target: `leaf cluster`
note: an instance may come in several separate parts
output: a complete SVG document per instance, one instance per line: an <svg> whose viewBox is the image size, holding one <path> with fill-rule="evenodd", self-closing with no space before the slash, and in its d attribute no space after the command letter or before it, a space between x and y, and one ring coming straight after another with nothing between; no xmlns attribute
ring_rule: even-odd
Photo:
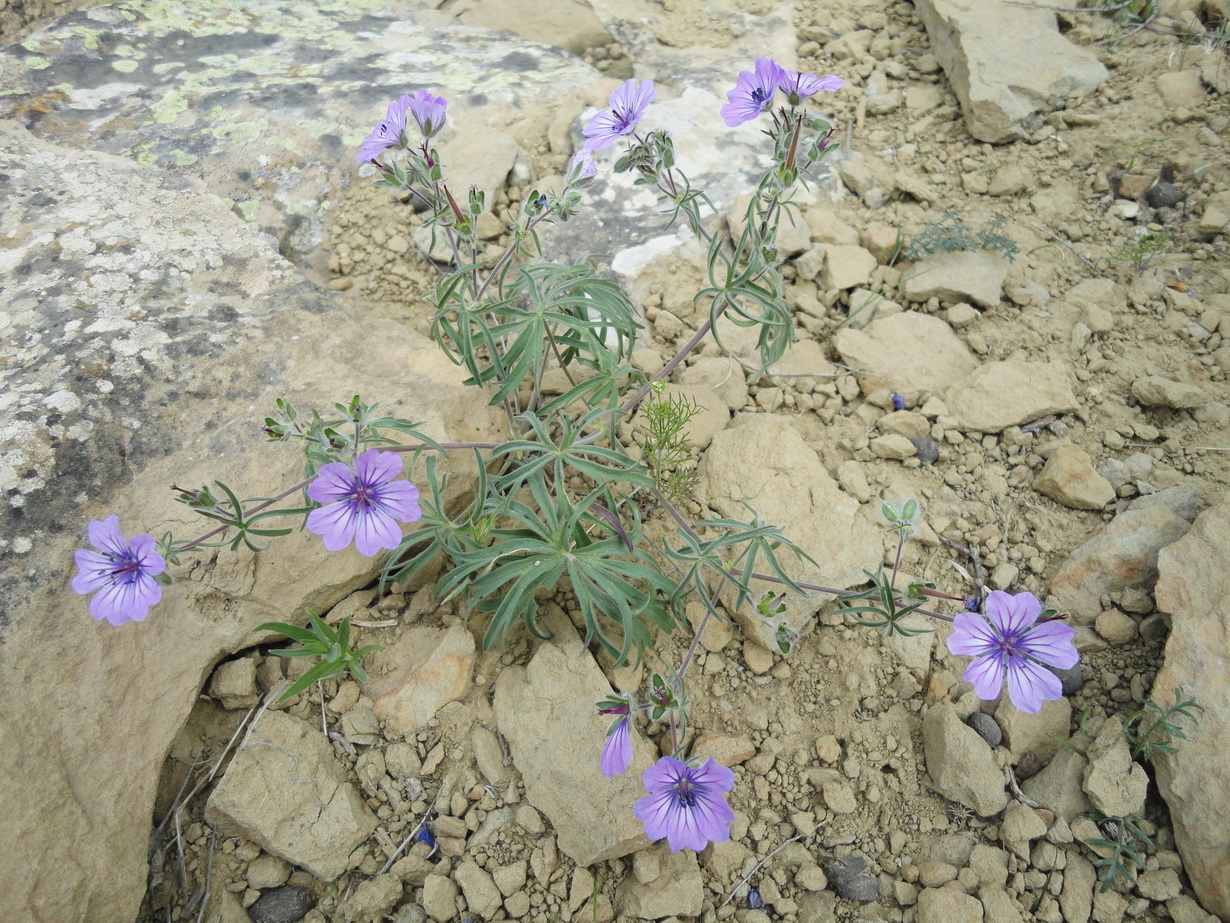
<svg viewBox="0 0 1230 923"><path fill-rule="evenodd" d="M644 428L639 432L642 457L657 485L670 499L679 500L687 497L694 480L691 473L672 471L689 458L690 442L685 426L704 409L692 398L686 395L664 395L664 388L655 387L652 397L640 406L640 421Z"/></svg>
<svg viewBox="0 0 1230 923"><path fill-rule="evenodd" d="M1002 214L995 214L984 227L975 234L962 217L951 210L946 210L938 220L927 221L905 249L902 257L909 262L925 255L982 249L999 253L1012 263L1019 252L1019 246L1005 233L1006 219Z"/></svg>
<svg viewBox="0 0 1230 923"><path fill-rule="evenodd" d="M1104 892L1113 888L1121 881L1128 886L1135 884L1135 872L1146 868L1146 859L1142 849L1155 850L1156 846L1151 839L1139 826L1139 818L1133 815L1112 817L1093 812L1082 815L1093 820L1105 835L1083 841L1098 853L1091 861L1099 870L1100 891Z"/></svg>
<svg viewBox="0 0 1230 923"><path fill-rule="evenodd" d="M903 618L921 607L924 598L923 589L932 589L930 585L922 583L911 583L904 599L892 585L892 577L880 567L875 574L864 570L872 585L865 590L843 596L844 601L859 603L855 605L844 605L835 610L837 614L850 615L858 624L868 627L881 629L883 636L887 637L897 634L907 638L931 631L930 629L912 628L902 624Z"/></svg>
<svg viewBox="0 0 1230 923"><path fill-rule="evenodd" d="M296 648L271 650L270 653L285 657L318 657L323 658L308 670L283 693L278 701L284 701L298 694L313 684L349 672L361 683L368 682L368 676L361 664L361 659L368 653L379 649L379 645L368 645L354 651L350 647L350 616L343 618L335 631L315 613L307 610L311 630L281 622L265 622L252 631L275 631L303 646Z"/></svg>
<svg viewBox="0 0 1230 923"><path fill-rule="evenodd" d="M1181 689L1175 689L1175 704L1164 708L1151 699L1147 699L1142 708L1127 719L1124 725L1124 733L1130 746L1133 759L1142 758L1151 762L1156 754L1170 755L1176 752L1176 747L1171 743L1176 739L1186 739L1185 732L1177 719L1184 718L1194 724L1198 723L1197 711L1203 712L1204 708L1198 704L1195 698L1184 699Z"/></svg>

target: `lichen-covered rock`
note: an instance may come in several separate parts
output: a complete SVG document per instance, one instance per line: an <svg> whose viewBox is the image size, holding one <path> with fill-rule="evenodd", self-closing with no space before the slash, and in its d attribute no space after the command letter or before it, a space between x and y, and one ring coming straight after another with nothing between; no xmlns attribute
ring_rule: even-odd
<svg viewBox="0 0 1230 923"><path fill-rule="evenodd" d="M358 178L353 155L399 93L426 86L449 97L448 122L438 144L462 143L508 129L524 149L541 143L537 127L551 122L560 110L580 114L577 90L594 85L596 72L561 49L530 43L512 36L458 25L452 17L430 10L396 12L335 0L302 4L277 0L252 0L241 5L203 0L186 7L149 0L71 13L21 43L0 50L0 118L17 119L50 141L129 157L182 178L200 180L295 262L311 259L322 238L324 216L339 189ZM472 182L455 163L453 181L463 189ZM515 125L505 116L515 110Z"/></svg>
<svg viewBox="0 0 1230 923"><path fill-rule="evenodd" d="M358 392L396 414L424 422L424 431L438 439L482 439L497 434L498 419L429 341L397 325L371 317L362 303L312 286L218 198L188 179L117 157L49 145L10 122L0 124L0 157L6 176L0 202L0 273L4 274L9 360L0 370L0 486L0 586L7 620L0 630L0 746L17 757L0 780L6 831L23 849L0 856L0 919L133 919L145 890L148 828L163 759L216 662L253 641L251 629L263 621L301 618L305 606L322 611L371 579L375 563L354 551L330 554L316 536L292 533L264 552L187 556L145 623L116 627L90 619L84 599L70 591L73 550L84 543L86 523L115 511L128 534L173 532L184 539L204 530L201 521L171 499L170 484L196 486L220 477L246 495L268 495L298 480L303 464L295 449L265 444L258 426L278 396L323 409ZM458 492L474 482L459 469ZM65 676L72 677L71 707L66 705Z"/></svg>

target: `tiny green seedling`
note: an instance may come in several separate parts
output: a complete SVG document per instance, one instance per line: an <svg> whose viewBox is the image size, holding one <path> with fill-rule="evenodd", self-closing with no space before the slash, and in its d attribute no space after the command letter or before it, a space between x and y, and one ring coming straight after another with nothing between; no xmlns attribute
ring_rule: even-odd
<svg viewBox="0 0 1230 923"><path fill-rule="evenodd" d="M366 654L379 649L380 645L368 645L356 650L350 650L350 616L341 620L336 631L328 625L315 613L307 611L312 630L278 622L267 622L256 627L254 631L275 631L303 645L299 648L275 649L271 653L285 657L314 656L324 658L312 667L290 686L277 701L282 702L296 695L313 684L349 671L361 683L368 682L368 675L361 665L361 660Z"/></svg>

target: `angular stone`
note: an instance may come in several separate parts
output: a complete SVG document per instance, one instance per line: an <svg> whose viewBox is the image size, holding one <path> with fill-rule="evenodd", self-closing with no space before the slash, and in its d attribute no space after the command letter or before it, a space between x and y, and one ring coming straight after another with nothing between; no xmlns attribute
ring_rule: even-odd
<svg viewBox="0 0 1230 923"><path fill-rule="evenodd" d="M961 430L995 434L1010 426L1024 424L1050 414L1071 413L1079 409L1078 401L1072 391L1066 366L1060 362L1041 363L1022 360L1005 360L984 365L950 388L947 397L947 403Z"/></svg>
<svg viewBox="0 0 1230 923"><path fill-rule="evenodd" d="M1050 591L1064 608L1082 625L1091 625L1102 610L1101 597L1118 593L1129 586L1148 591L1157 579L1159 552L1186 534L1192 526L1163 505L1138 510L1131 509L1117 516L1071 553L1051 582Z"/></svg>
<svg viewBox="0 0 1230 923"><path fill-rule="evenodd" d="M367 808L357 788L346 781L346 770L334 757L331 744L315 725L281 712L266 711L234 758L207 803L206 817L228 835L248 838L265 850L303 868L322 880L332 881L346 870L350 853L374 831L378 821Z"/></svg>
<svg viewBox="0 0 1230 923"><path fill-rule="evenodd" d="M825 262L820 278L820 283L824 290L847 290L868 284L878 264L875 256L860 246L830 244L825 246Z"/></svg>
<svg viewBox="0 0 1230 923"><path fill-rule="evenodd" d="M969 132L981 142L1002 143L1027 136L1042 126L1041 114L1061 105L1064 99L1078 99L1092 92L1107 78L1107 71L1092 52L1074 45L1059 34L1055 12L1036 6L991 4L978 0L920 0L917 8L931 41L931 46L961 104Z"/></svg>
<svg viewBox="0 0 1230 923"><path fill-rule="evenodd" d="M1044 702L1037 713L1028 713L1020 710L1005 697L996 709L995 718L1004 734L1004 743L1009 748L1014 762L1019 761L1027 751L1034 751L1043 762L1050 760L1061 747L1060 740L1067 740L1071 714L1071 704L1066 697Z"/></svg>
<svg viewBox="0 0 1230 923"><path fill-rule="evenodd" d="M1122 721L1117 715L1106 720L1093 742L1087 750L1089 762L1083 773L1083 788L1094 808L1107 816L1119 816L1136 815L1142 812L1148 785L1148 777L1143 767L1132 759L1131 752L1123 733Z"/></svg>
<svg viewBox="0 0 1230 923"><path fill-rule="evenodd" d="M1035 489L1065 506L1076 509L1095 510L1103 508L1115 499L1115 490L1107 479L1097 473L1088 454L1078 446L1066 445L1058 448L1052 453L1034 484Z"/></svg>
<svg viewBox="0 0 1230 923"><path fill-rule="evenodd" d="M365 686L365 692L372 700L372 708L376 716L406 735L426 725L442 706L461 697L467 689L476 654L475 642L470 632L458 623L443 631L423 626L412 627L396 644L384 648L372 655L371 681Z"/></svg>
<svg viewBox="0 0 1230 923"><path fill-rule="evenodd" d="M462 890L468 909L483 918L492 918L500 908L502 901L501 894L490 874L471 859L465 858L453 872L453 877Z"/></svg>
<svg viewBox="0 0 1230 923"><path fill-rule="evenodd" d="M1081 787L1087 760L1083 755L1065 747L1060 749L1043 769L1036 775L1026 780L1022 785L1024 793L1069 823L1092 808Z"/></svg>
<svg viewBox="0 0 1230 923"><path fill-rule="evenodd" d="M728 428L717 435L699 465L701 489L711 507L723 515L746 521L749 506L765 521L776 526L821 565L818 569L783 549L779 554L780 564L794 579L841 587L855 586L866 580L863 570L883 555L878 529L859 513L859 502L840 490L819 459L786 417L763 414L738 414ZM766 649L777 650L769 631L742 609L733 616L743 627L746 635ZM817 603L811 599L788 596L785 616L796 628L813 615Z"/></svg>
<svg viewBox="0 0 1230 923"><path fill-rule="evenodd" d="M1158 376L1150 376L1135 379L1132 384L1132 393L1141 404L1151 407L1161 407L1175 409L1192 409L1207 403L1210 399L1208 394L1197 386L1171 380Z"/></svg>
<svg viewBox="0 0 1230 923"><path fill-rule="evenodd" d="M989 748L976 731L964 724L953 707L941 701L930 708L923 720L923 741L927 771L936 790L945 797L970 807L982 816L991 816L1004 809L1008 802L1003 775L997 766Z"/></svg>
<svg viewBox="0 0 1230 923"><path fill-rule="evenodd" d="M1230 650L1230 613L1225 604L1230 595L1230 504L1222 503L1200 514L1188 535L1161 551L1155 596L1158 608L1172 617L1162 670L1158 672L1151 695L1163 708L1172 705L1176 688L1205 707L1195 727L1182 718L1187 736L1172 755L1159 754L1153 759L1159 791L1168 804L1184 868L1203 907L1230 920L1230 878L1224 872L1230 865L1230 766L1225 757L1225 745L1230 736L1230 661L1214 653Z"/></svg>
<svg viewBox="0 0 1230 923"><path fill-rule="evenodd" d="M659 870L657 876L651 881L643 883L633 876L626 877L616 890L615 905L618 911L635 919L652 920L673 916L694 917L700 914L704 897L704 891L696 853L691 850L670 851L666 843L651 847L657 857Z"/></svg>
<svg viewBox="0 0 1230 923"><path fill-rule="evenodd" d="M919 923L983 923L983 907L975 897L953 888L925 888L918 896L914 919Z"/></svg>
<svg viewBox="0 0 1230 923"><path fill-rule="evenodd" d="M531 41L553 44L579 55L594 47L609 45L614 39L590 6L577 0L536 0L532 3L520 3L510 4L501 0L478 0L467 5L458 17L465 25L511 32Z"/></svg>
<svg viewBox="0 0 1230 923"><path fill-rule="evenodd" d="M611 687L565 616L543 618L541 625L553 633L553 640L540 646L528 665L507 668L497 678L494 705L497 722L512 751L514 763L524 779L527 801L548 816L556 831L559 849L582 867L628 854L648 844L642 825L632 814L631 805L644 794L642 772L655 762L656 752L636 729L631 734L633 757L625 774L609 780L601 773L598 756L604 746L609 719L595 714L593 704L611 694ZM560 759L560 753L591 754L585 759ZM603 792L603 798L593 798L593 792Z"/></svg>
<svg viewBox="0 0 1230 923"><path fill-rule="evenodd" d="M1001 256L985 251L957 251L931 254L911 266L903 283L906 299L920 304L934 297L946 304L970 302L989 308L999 305L1008 271L1008 263Z"/></svg>
<svg viewBox="0 0 1230 923"><path fill-rule="evenodd" d="M875 320L862 330L844 329L837 333L834 343L844 362L854 368L865 395L884 388L899 393L907 391L944 390L975 370L979 364L971 351L942 320L919 312L908 311Z"/></svg>

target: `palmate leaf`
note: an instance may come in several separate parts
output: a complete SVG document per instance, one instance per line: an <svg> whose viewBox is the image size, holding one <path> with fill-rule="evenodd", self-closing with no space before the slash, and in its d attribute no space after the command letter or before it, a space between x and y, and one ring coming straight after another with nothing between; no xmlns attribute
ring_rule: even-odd
<svg viewBox="0 0 1230 923"><path fill-rule="evenodd" d="M513 500L505 514L520 527L496 529L491 544L459 555L456 568L440 579L439 592L443 598L464 592L471 608L491 612L493 617L484 637L484 647L490 647L520 621L537 638L546 634L537 623L536 589L556 586L565 575L570 580L586 625L586 643L594 639L622 662L634 646L638 651L650 640L645 619L669 632L677 623L658 594L671 594L675 585L657 571L651 558L637 546L641 535L639 518L619 530L592 508L600 504L606 512L617 507L606 488L598 488L574 505L565 494L553 495L539 471L527 481L535 506ZM635 548L630 554L626 540Z"/></svg>
<svg viewBox="0 0 1230 923"><path fill-rule="evenodd" d="M585 428L597 428L610 412L601 408L587 413L575 423L566 415L553 416L550 421L558 426L557 438L553 440L546 420L532 413L525 413L517 417L529 425L535 439L514 440L504 443L492 452L492 458L520 454L522 461L499 480L500 490L508 494L520 483L525 482L549 469L557 489L561 489L570 470L578 472L598 483L621 482L648 488L655 482L643 472L639 464L627 456L612 449L582 442Z"/></svg>
<svg viewBox="0 0 1230 923"><path fill-rule="evenodd" d="M747 523L731 518L717 518L698 521L695 532L680 530L681 545L677 547L665 546L666 554L681 567L683 574L670 601L676 609L681 609L688 594L694 591L714 616L720 616L706 577L715 577L722 582L730 584L737 590L735 609L756 595L751 583L757 560L763 558L780 581L792 591L802 594L802 590L782 567L777 555L778 549L784 547L800 558L814 564L814 560L795 544L786 538L778 527L764 524L753 511L753 522ZM698 533L703 529L719 529L722 533L711 539L702 539Z"/></svg>

